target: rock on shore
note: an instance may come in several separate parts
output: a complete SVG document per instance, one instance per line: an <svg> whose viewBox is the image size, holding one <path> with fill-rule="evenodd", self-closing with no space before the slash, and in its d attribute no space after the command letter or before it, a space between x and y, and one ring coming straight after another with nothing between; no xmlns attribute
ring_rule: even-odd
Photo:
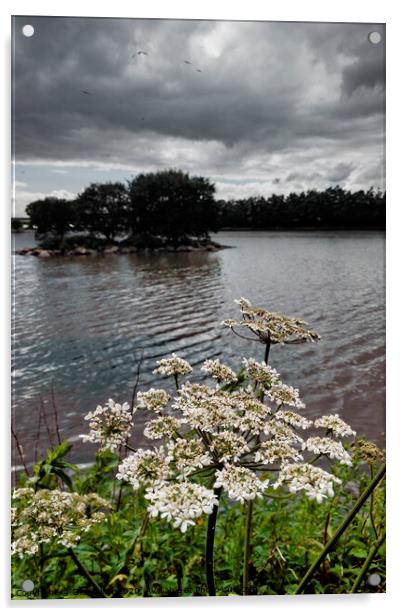
<svg viewBox="0 0 402 616"><path fill-rule="evenodd" d="M79 246L69 249L47 249L36 247L17 250L14 254L25 256L33 256L41 258L62 257L104 256L109 255L131 254L135 253L144 254L162 253L166 252L171 253L198 252L215 252L229 247L211 241L205 244L193 245L179 245L175 247L171 245L167 245L162 247L150 247L122 246L114 245L98 248L100 249L91 249L83 246Z"/></svg>

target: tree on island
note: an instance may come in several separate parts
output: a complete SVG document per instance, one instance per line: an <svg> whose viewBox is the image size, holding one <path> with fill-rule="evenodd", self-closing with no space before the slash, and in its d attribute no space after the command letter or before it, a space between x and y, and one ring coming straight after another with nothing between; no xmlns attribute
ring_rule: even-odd
<svg viewBox="0 0 402 616"><path fill-rule="evenodd" d="M132 234L143 234L165 238L174 247L191 237L204 238L208 239L210 232L217 230L217 207L214 198L215 186L209 180L202 177L191 177L186 173L179 170L168 170L154 173L140 174L129 183L128 189L131 203L129 218L129 227Z"/></svg>
<svg viewBox="0 0 402 616"><path fill-rule="evenodd" d="M35 229L35 236L39 239L43 239L50 234L56 238L60 244L62 244L66 233L74 227L75 219L75 211L74 202L69 200L52 197L48 197L31 203L26 208L26 212L30 219L31 224Z"/></svg>
<svg viewBox="0 0 402 616"><path fill-rule="evenodd" d="M129 199L126 186L119 182L93 183L82 192L78 196L75 203L77 219L76 224L77 230L81 230L89 232L93 236L104 236L107 240L113 241L116 236L123 233L127 230L127 222Z"/></svg>

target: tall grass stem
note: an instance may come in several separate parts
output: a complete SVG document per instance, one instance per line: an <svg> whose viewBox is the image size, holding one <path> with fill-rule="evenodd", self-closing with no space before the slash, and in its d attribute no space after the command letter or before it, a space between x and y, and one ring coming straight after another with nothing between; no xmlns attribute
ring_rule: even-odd
<svg viewBox="0 0 402 616"><path fill-rule="evenodd" d="M327 543L315 561L314 561L296 589L294 594L301 594L317 569L330 551L351 523L361 508L365 503L385 475L386 469L386 465L384 464L359 498L352 509L345 518L332 537Z"/></svg>

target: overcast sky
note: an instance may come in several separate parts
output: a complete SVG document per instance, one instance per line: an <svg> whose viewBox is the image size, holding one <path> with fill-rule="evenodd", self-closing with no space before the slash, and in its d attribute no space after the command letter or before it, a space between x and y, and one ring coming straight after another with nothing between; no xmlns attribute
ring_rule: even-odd
<svg viewBox="0 0 402 616"><path fill-rule="evenodd" d="M321 24L212 21L18 17L14 23L14 110L15 214L21 216L27 203L47 195L73 197L91 182L123 180L139 173L174 167L213 179L219 198L277 194L338 184L351 189L385 188L384 177L385 31L379 24ZM383 40L375 46L367 39L371 31L381 32ZM23 37L21 27L29 23L36 29L32 38Z"/></svg>

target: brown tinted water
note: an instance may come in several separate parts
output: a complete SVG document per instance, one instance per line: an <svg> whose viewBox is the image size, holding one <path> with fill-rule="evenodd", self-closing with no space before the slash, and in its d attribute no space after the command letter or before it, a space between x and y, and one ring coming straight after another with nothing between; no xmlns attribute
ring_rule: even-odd
<svg viewBox="0 0 402 616"><path fill-rule="evenodd" d="M167 385L151 373L156 360L174 351L192 363L196 377L205 358L219 358L236 368L243 357L262 358L262 347L237 338L219 324L223 318L237 317L237 307L232 301L242 295L267 309L305 318L322 337L320 343L297 346L273 347L269 361L282 375L284 381L299 388L308 416L315 417L323 413L338 412L360 433L384 444L385 419L385 238L382 232L221 232L216 239L234 248L214 253L178 253L41 259L33 257L14 256L13 402L17 431L28 459L45 449L48 438L43 420L38 439L38 420L41 398L48 412L50 425L53 413L52 397L57 408L62 436L77 441L72 457L78 462L90 461L94 448L79 446L78 435L85 430L83 415L111 397L120 402L130 399L137 362L143 349L144 357L139 388ZM28 247L35 243L31 233L14 235L15 248ZM139 415L134 438L138 444L145 444Z"/></svg>

